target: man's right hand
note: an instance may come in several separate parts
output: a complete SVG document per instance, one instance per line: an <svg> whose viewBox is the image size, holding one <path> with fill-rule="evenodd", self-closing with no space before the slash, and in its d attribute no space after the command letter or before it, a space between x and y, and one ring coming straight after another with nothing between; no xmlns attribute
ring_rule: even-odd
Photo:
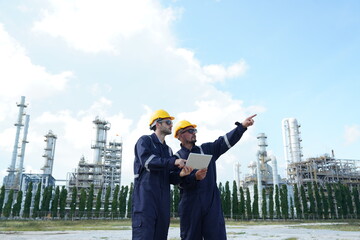
<svg viewBox="0 0 360 240"><path fill-rule="evenodd" d="M176 159L174 166L175 165L179 167L179 168L183 168L184 167L187 160L183 159Z"/></svg>
<svg viewBox="0 0 360 240"><path fill-rule="evenodd" d="M206 177L207 169L208 168L203 168L205 169L197 170L196 174L195 172L196 180L200 180L199 181L204 179Z"/></svg>

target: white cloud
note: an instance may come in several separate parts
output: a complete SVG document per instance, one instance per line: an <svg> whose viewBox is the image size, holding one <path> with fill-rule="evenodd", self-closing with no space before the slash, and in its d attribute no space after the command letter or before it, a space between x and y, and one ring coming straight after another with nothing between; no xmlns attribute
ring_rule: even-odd
<svg viewBox="0 0 360 240"><path fill-rule="evenodd" d="M101 51L114 52L121 51L122 43L129 41L135 36L140 35L146 35L146 38L159 44L168 42L172 37L169 31L169 26L177 17L178 12L170 8L162 8L157 1L150 0L137 0L127 1L107 0L103 1L95 0L85 0L67 1L51 0L51 9L43 9L43 18L39 21L35 22L33 30L50 34L53 37L58 37L62 38L72 47L82 51L96 53Z"/></svg>
<svg viewBox="0 0 360 240"><path fill-rule="evenodd" d="M345 131L344 135L345 139L345 143L349 145L359 140L360 136L360 126L358 125L352 125L350 126L345 126Z"/></svg>
<svg viewBox="0 0 360 240"><path fill-rule="evenodd" d="M225 79L234 78L241 76L245 73L248 68L247 63L243 60L233 64L228 67L225 67L222 65L217 64L207 65L203 67L203 71L206 76L208 76L209 82L215 82L219 81L221 82L225 80Z"/></svg>
<svg viewBox="0 0 360 240"><path fill-rule="evenodd" d="M2 97L8 97L19 96L19 92L28 96L35 96L40 95L45 97L59 91L63 91L65 89L70 77L72 77L72 73L68 71L53 75L47 72L43 66L36 65L32 63L25 50L21 45L6 32L2 24L0 24L0 64L1 68L0 75L0 79L4 79L5 82L4 87L0 88L0 93Z"/></svg>

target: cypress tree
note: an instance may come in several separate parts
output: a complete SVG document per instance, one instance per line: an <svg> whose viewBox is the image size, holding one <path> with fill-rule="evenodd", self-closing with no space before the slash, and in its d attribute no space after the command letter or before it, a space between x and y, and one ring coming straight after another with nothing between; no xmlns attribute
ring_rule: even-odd
<svg viewBox="0 0 360 240"><path fill-rule="evenodd" d="M350 189L349 186L345 186L346 194L347 205L346 203L347 207L348 205L348 213L349 213L351 218L353 218L355 214L354 207L353 199L352 198L352 194Z"/></svg>
<svg viewBox="0 0 360 240"><path fill-rule="evenodd" d="M273 188L271 187L269 191L269 218L272 220L274 217L274 201Z"/></svg>
<svg viewBox="0 0 360 240"><path fill-rule="evenodd" d="M132 202L133 188L133 184L131 181L129 192L129 197L127 203L128 203L127 207L127 211L128 215L127 213L128 218L131 218L132 208Z"/></svg>
<svg viewBox="0 0 360 240"><path fill-rule="evenodd" d="M32 196L33 186L33 182L30 182L28 186L27 185L27 189L25 199L24 205L23 216L25 218L29 218L30 216L30 211Z"/></svg>
<svg viewBox="0 0 360 240"><path fill-rule="evenodd" d="M89 192L88 197L86 203L86 208L87 216L89 219L92 215L93 208L94 194L94 184L92 184L91 183Z"/></svg>
<svg viewBox="0 0 360 240"><path fill-rule="evenodd" d="M13 205L12 214L13 217L16 217L20 215L20 213L22 201L23 192L21 191L19 191L17 195L16 203Z"/></svg>
<svg viewBox="0 0 360 240"><path fill-rule="evenodd" d="M60 218L63 219L65 216L66 212L65 212L67 196L68 195L67 190L64 185L63 187L62 185L62 188L60 193L59 210L60 214Z"/></svg>
<svg viewBox="0 0 360 240"><path fill-rule="evenodd" d="M264 187L262 190L262 216L263 220L265 220L267 216L267 207L266 194L266 190Z"/></svg>
<svg viewBox="0 0 360 240"><path fill-rule="evenodd" d="M79 203L79 215L80 219L84 214L86 205L86 199L87 195L85 190L83 187L80 192Z"/></svg>
<svg viewBox="0 0 360 240"><path fill-rule="evenodd" d="M177 216L179 203L180 199L180 195L179 186L177 185L174 186L173 195L174 193L173 197L174 201L173 202L173 208L174 216Z"/></svg>
<svg viewBox="0 0 360 240"><path fill-rule="evenodd" d="M42 202L41 207L41 211L40 215L43 216L47 215L49 212L50 206L50 202L52 198L52 194L53 190L52 186L49 186L44 189L44 190Z"/></svg>
<svg viewBox="0 0 360 240"><path fill-rule="evenodd" d="M120 213L122 218L125 218L126 214L126 201L128 197L129 188L130 187L126 186L124 187L124 191L122 199L122 208Z"/></svg>
<svg viewBox="0 0 360 240"><path fill-rule="evenodd" d="M337 211L338 217L339 218L344 218L343 208L343 204L342 204L343 202L341 190L340 183L336 186L334 186L335 199L336 203L336 208L338 212Z"/></svg>
<svg viewBox="0 0 360 240"><path fill-rule="evenodd" d="M248 220L249 220L253 217L252 216L251 201L249 188L246 188L246 215Z"/></svg>
<svg viewBox="0 0 360 240"><path fill-rule="evenodd" d="M246 219L245 218L245 198L244 194L243 187L240 187L240 195L239 210L239 215L242 220Z"/></svg>
<svg viewBox="0 0 360 240"><path fill-rule="evenodd" d="M3 209L5 194L5 188L4 184L1 188L0 193L0 216L1 216Z"/></svg>
<svg viewBox="0 0 360 240"><path fill-rule="evenodd" d="M358 218L359 220L360 216L360 204L359 193L357 187L353 187L352 191L352 195L354 200L354 203L356 211L355 210L356 218Z"/></svg>
<svg viewBox="0 0 360 240"><path fill-rule="evenodd" d="M302 217L302 211L300 199L299 194L298 186L296 183L294 186L294 203L296 211L296 217L299 219L303 218Z"/></svg>
<svg viewBox="0 0 360 240"><path fill-rule="evenodd" d="M4 217L8 218L10 216L12 208L13 203L14 191L12 188L9 192L8 199L4 207L3 212Z"/></svg>
<svg viewBox="0 0 360 240"><path fill-rule="evenodd" d="M109 185L106 189L104 204L104 216L106 217L108 215L109 201L111 193L111 188Z"/></svg>
<svg viewBox="0 0 360 240"><path fill-rule="evenodd" d="M322 219L323 213L323 206L320 195L318 187L318 185L315 181L313 184L315 197L316 203L316 215L318 219Z"/></svg>
<svg viewBox="0 0 360 240"><path fill-rule="evenodd" d="M95 212L95 216L98 217L100 216L101 207L102 203L102 187L101 187L98 192L96 199Z"/></svg>
<svg viewBox="0 0 360 240"><path fill-rule="evenodd" d="M258 188L257 184L254 184L254 192L253 205L252 209L253 217L254 219L258 219L259 217L259 203Z"/></svg>
<svg viewBox="0 0 360 240"><path fill-rule="evenodd" d="M336 218L335 205L333 193L332 186L328 183L326 183L326 187L327 195L328 204L332 220Z"/></svg>
<svg viewBox="0 0 360 240"><path fill-rule="evenodd" d="M234 179L233 183L232 200L232 214L234 220L239 219L239 204L238 193L236 181Z"/></svg>
<svg viewBox="0 0 360 240"><path fill-rule="evenodd" d="M226 181L225 186L225 199L224 212L225 218L230 218L231 216L231 196L230 192L229 181Z"/></svg>
<svg viewBox="0 0 360 240"><path fill-rule="evenodd" d="M328 201L326 197L325 198L324 188L320 186L320 192L321 200L323 204L323 210L324 218L327 219L329 218L329 210Z"/></svg>
<svg viewBox="0 0 360 240"><path fill-rule="evenodd" d="M57 217L59 203L60 191L59 186L57 186L55 192L54 199L53 197L51 208L52 216L53 218Z"/></svg>
<svg viewBox="0 0 360 240"><path fill-rule="evenodd" d="M37 188L34 199L34 205L33 210L32 217L35 218L39 217L40 206L41 190L41 184L42 186L41 182L37 184Z"/></svg>
<svg viewBox="0 0 360 240"><path fill-rule="evenodd" d="M226 206L225 199L225 192L224 187L220 181L219 185L219 189L221 202L222 208L225 214L225 204Z"/></svg>
<svg viewBox="0 0 360 240"><path fill-rule="evenodd" d="M303 210L304 218L307 219L308 219L308 213L309 215L308 209L307 196L306 198L305 190L303 185L300 186L300 191L301 199Z"/></svg>
<svg viewBox="0 0 360 240"><path fill-rule="evenodd" d="M170 189L170 216L175 217L174 201L174 192L175 186L172 186L174 187Z"/></svg>
<svg viewBox="0 0 360 240"><path fill-rule="evenodd" d="M307 184L307 191L310 205L310 209L309 211L310 217L312 217L314 219L316 211L315 213L315 200L313 192L312 185L309 181Z"/></svg>
<svg viewBox="0 0 360 240"><path fill-rule="evenodd" d="M76 211L77 195L77 188L74 186L72 189L71 197L70 210L70 214L71 218L73 217Z"/></svg>
<svg viewBox="0 0 360 240"><path fill-rule="evenodd" d="M294 207L293 200L291 196L290 198L290 214L292 215L290 215L293 220L295 218Z"/></svg>
<svg viewBox="0 0 360 240"><path fill-rule="evenodd" d="M113 199L111 205L112 215L116 218L118 215L118 200L120 188L119 185L116 185L113 195Z"/></svg>
<svg viewBox="0 0 360 240"><path fill-rule="evenodd" d="M277 184L275 187L275 204L276 212L276 216L279 220L281 217L281 208L280 203L279 188Z"/></svg>
<svg viewBox="0 0 360 240"><path fill-rule="evenodd" d="M286 220L287 220L289 216L289 212L288 195L287 187L286 185L282 185L280 193L281 201L281 207L282 217Z"/></svg>

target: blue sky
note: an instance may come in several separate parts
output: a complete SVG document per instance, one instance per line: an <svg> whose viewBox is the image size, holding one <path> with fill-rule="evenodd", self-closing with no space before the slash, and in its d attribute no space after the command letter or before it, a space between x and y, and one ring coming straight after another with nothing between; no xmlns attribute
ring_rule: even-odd
<svg viewBox="0 0 360 240"><path fill-rule="evenodd" d="M27 112L31 117L25 157L26 172L39 172L43 164L44 136L50 129L58 136L53 174L58 179L66 179L66 173L73 171L82 155L91 163L92 157L90 146L95 134L92 122L96 116L111 122L108 140L121 139L124 145L122 182L127 185L132 179L133 146L140 135L152 133L147 128L149 115L154 110L164 108L179 120L186 119L198 124L198 143L212 141L233 128L233 124L257 112L255 125L246 132L241 141L218 161L218 181L233 181L233 164L239 161L242 165L242 175L249 173L248 164L255 159L257 148L257 134L264 133L268 136L268 152L277 158L281 177L286 177L281 128L281 119L293 117L300 123L304 158L317 156L334 151L337 158L348 159L360 159L360 114L358 109L360 82L360 1L287 1L189 0L167 1L146 0L116 1L75 0L69 1L18 0L0 2L0 104L0 183L10 163L15 136L15 124L18 110L16 104L22 96L26 96ZM175 152L180 144L170 135L166 140Z"/></svg>

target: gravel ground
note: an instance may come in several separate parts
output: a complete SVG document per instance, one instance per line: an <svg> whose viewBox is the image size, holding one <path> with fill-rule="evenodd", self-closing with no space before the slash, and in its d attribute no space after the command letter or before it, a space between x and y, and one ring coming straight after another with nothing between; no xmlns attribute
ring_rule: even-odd
<svg viewBox="0 0 360 240"><path fill-rule="evenodd" d="M286 225L264 225L242 226L235 226L227 225L227 235L228 239L249 239L253 240L260 239L273 240L271 239L282 240L288 239L299 240L319 239L332 240L360 240L360 229L356 232L351 232L328 230L316 230L303 228L300 226L304 226L308 224L298 224L294 225L288 224ZM90 230L88 231L36 231L14 232L0 232L0 239L5 240L41 240L45 239L64 240L91 240L95 239L108 240L127 240L131 239L131 230ZM170 240L179 240L179 228L170 228L168 238Z"/></svg>

